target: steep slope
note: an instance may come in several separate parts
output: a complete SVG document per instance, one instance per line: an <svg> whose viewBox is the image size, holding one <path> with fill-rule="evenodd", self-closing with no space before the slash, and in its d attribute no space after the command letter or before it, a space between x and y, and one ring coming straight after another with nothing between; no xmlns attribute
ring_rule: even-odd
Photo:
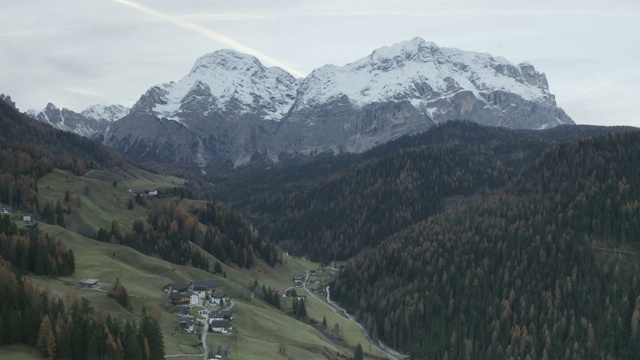
<svg viewBox="0 0 640 360"><path fill-rule="evenodd" d="M495 58L490 55L443 48L419 38L375 50L370 56L341 67L330 65L314 70L306 79L298 80L280 68L266 68L256 58L229 50L220 50L197 59L190 73L177 82L166 83L149 89L133 107L129 115L116 123L106 132L103 139L105 143L136 159L142 159L141 154L154 154L154 148L182 144L180 151L172 151L173 157L159 155L154 161L189 161L202 167L227 163L236 166L258 159L264 163L277 162L293 157L307 157L324 153L361 152L404 135L422 132L434 124L456 119L465 119L487 125L527 129L540 129L574 123L556 104L545 77L530 64L513 65L503 58ZM158 131L148 127L149 116L161 119L155 126L167 126L165 121L172 121L184 126L176 137L150 137ZM148 148L138 148L143 142Z"/></svg>
<svg viewBox="0 0 640 360"><path fill-rule="evenodd" d="M44 109L39 111L35 110L28 110L27 114L39 121L50 125L63 131L72 132L85 137L92 137L107 130L110 123L123 117L128 113L129 109L119 105L111 105L107 106L99 105L94 105L79 113L73 111L65 108L61 109L57 108L54 104L48 103Z"/></svg>
<svg viewBox="0 0 640 360"><path fill-rule="evenodd" d="M125 170L131 166L126 159L115 151L93 141L75 134L54 129L33 119L26 115L21 113L11 104L0 100L0 149L0 202L32 212L38 211L38 204L36 198L38 191L36 180L56 168L68 170L78 175L83 175L90 170L100 168L107 168L117 172Z"/></svg>
<svg viewBox="0 0 640 360"><path fill-rule="evenodd" d="M358 155L341 155L299 166L284 167L255 175L235 177L227 184L218 185L217 196L248 214L263 235L279 242L287 250L294 254L307 256L316 261L346 260L366 248L377 246L387 237L444 210L445 205L461 197L500 188L506 185L550 146L558 142L610 133L634 131L632 128L587 127L583 126L559 127L542 131L514 130L482 126L474 123L452 121L438 126L420 135L405 137Z"/></svg>
<svg viewBox="0 0 640 360"><path fill-rule="evenodd" d="M418 358L502 358L506 357L535 358L636 358L640 352L638 333L640 314L640 283L636 275L640 268L637 258L639 209L637 198L640 131L572 142L551 147L501 192L469 199L386 239L382 246L364 252L349 262L332 287L331 294L349 309L377 338ZM627 251L613 252L616 247L623 247Z"/></svg>

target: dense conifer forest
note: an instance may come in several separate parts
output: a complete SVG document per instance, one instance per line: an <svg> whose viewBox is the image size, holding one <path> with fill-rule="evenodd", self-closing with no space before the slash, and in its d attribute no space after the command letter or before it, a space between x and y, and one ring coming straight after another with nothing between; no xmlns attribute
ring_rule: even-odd
<svg viewBox="0 0 640 360"><path fill-rule="evenodd" d="M332 295L357 315L374 337L417 357L440 358L560 358L573 359L596 358L638 358L640 354L640 286L639 207L637 190L640 185L640 131L573 142L551 148L504 189L468 200L385 240L383 245L359 255L349 261L332 286ZM627 254L613 251L619 248L629 250Z"/></svg>
<svg viewBox="0 0 640 360"><path fill-rule="evenodd" d="M173 200L167 203L153 200L151 205L149 218L144 221L135 221L131 230L127 232L120 230L120 226L115 219L110 230L99 229L96 235L96 240L129 246L145 254L156 256L176 264L193 266L209 271L214 271L213 266L195 245L214 256L220 261L249 269L255 265L259 258L271 266L282 263L282 253L279 246L268 240L263 241L240 214L221 203L207 203L205 207L196 208L192 214L183 209L178 200Z"/></svg>
<svg viewBox="0 0 640 360"><path fill-rule="evenodd" d="M287 250L325 262L351 258L331 287L331 295L355 315L373 337L415 358L639 358L640 280L637 276L640 262L639 234L640 132L627 128L566 127L538 132L497 129L462 122L443 125L432 133L403 139L385 146L398 149L387 153L379 148L361 156L362 161L339 159L334 167L327 159L319 162L319 178L305 176L305 165L291 172L277 170L259 178L244 177L244 188L224 190L229 202L250 216L264 236L279 242Z"/></svg>
<svg viewBox="0 0 640 360"><path fill-rule="evenodd" d="M387 237L443 210L446 202L482 192L501 188L541 155L547 147L559 141L610 132L628 131L630 128L566 127L544 132L522 131L485 127L469 122L451 122L418 136L406 137L359 155L345 155L308 164L241 178L219 188L219 196L244 213L250 216L263 237L276 241L285 249L294 254L307 256L312 260L327 263L333 260L347 260L364 249L378 245ZM323 176L309 177L310 173Z"/></svg>

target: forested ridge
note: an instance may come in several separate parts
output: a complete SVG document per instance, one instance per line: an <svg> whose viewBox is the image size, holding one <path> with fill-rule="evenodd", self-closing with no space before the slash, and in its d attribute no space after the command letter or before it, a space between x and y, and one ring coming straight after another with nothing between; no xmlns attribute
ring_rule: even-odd
<svg viewBox="0 0 640 360"><path fill-rule="evenodd" d="M385 240L383 245L360 254L349 261L332 286L332 296L357 316L374 337L393 347L419 358L529 358L533 359L640 358L640 256L598 250L593 248L623 248L638 253L640 205L637 190L640 185L640 131L577 141L552 147L504 188L434 216Z"/></svg>
<svg viewBox="0 0 640 360"><path fill-rule="evenodd" d="M41 210L37 200L37 179L57 168L67 170L77 175L84 175L88 170L101 168L114 170L126 168L127 161L119 154L93 141L74 134L54 129L47 125L38 122L19 112L9 104L0 100L0 202L35 213Z"/></svg>
<svg viewBox="0 0 640 360"><path fill-rule="evenodd" d="M214 264L210 264L208 260L195 246L196 245L228 265L235 264L240 267L251 268L261 259L271 266L282 263L282 253L279 247L271 241L262 239L239 213L221 203L208 203L203 207L196 207L192 214L184 209L179 200L163 201L153 199L145 202L151 203L149 217L143 221L135 221L131 230L121 229L119 224L114 220L110 229L98 229L95 240L125 245L148 255L156 256L176 264L193 266L209 271L214 271Z"/></svg>
<svg viewBox="0 0 640 360"><path fill-rule="evenodd" d="M351 258L331 286L331 295L357 317L373 337L414 358L529 358L533 359L640 358L640 281L638 277L640 256L600 250L617 249L640 254L639 238L640 133L631 128L568 126L536 132L489 128L462 121L439 126L433 133L404 138L364 154L320 160L316 171L313 163L234 180L238 186L219 191L232 204L249 216L262 234L295 254L326 262Z"/></svg>
<svg viewBox="0 0 640 360"><path fill-rule="evenodd" d="M324 159L308 164L236 179L229 185L220 187L219 196L250 217L263 237L279 242L282 247L294 254L309 256L312 260L324 262L348 259L363 249L377 246L387 237L443 210L446 199L474 194L483 191L502 187L539 156L549 146L563 140L610 132L628 131L628 128L578 127L565 127L543 132L522 131L485 127L471 122L450 122L420 135L404 137L363 154L338 156L334 159ZM326 174L318 178L307 174Z"/></svg>

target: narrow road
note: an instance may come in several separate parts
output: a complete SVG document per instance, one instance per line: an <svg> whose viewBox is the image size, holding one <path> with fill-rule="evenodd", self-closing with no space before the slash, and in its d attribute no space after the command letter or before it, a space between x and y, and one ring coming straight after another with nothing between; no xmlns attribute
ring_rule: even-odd
<svg viewBox="0 0 640 360"><path fill-rule="evenodd" d="M203 333L201 335L201 340L204 351L203 360L207 360L208 358L208 354L209 352L207 344L206 339L208 332L208 326L206 318L205 320L205 324Z"/></svg>
<svg viewBox="0 0 640 360"><path fill-rule="evenodd" d="M309 278L309 272L307 271L305 280L303 284L303 288L310 295L317 299L321 303L328 307L332 310L338 315L343 317L357 325L362 331L365 336L370 343L382 353L394 360L406 358L406 355L403 355L390 348L389 348L380 342L374 341L369 335L368 331L349 314L346 310L342 308L330 299L329 286L326 286L327 302L325 302L317 296L306 287L306 284Z"/></svg>
<svg viewBox="0 0 640 360"><path fill-rule="evenodd" d="M640 255L639 253L630 252L621 250L605 248L597 247L592 247L592 249L602 251L608 252L612 252L629 255Z"/></svg>

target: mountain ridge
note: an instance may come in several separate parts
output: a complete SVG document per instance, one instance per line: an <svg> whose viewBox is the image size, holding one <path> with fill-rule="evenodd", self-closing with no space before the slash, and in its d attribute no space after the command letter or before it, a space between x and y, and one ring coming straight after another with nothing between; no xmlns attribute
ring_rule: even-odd
<svg viewBox="0 0 640 360"><path fill-rule="evenodd" d="M523 129L543 129L575 122L556 104L545 75L529 63L513 64L501 57L449 48L444 48L420 38L376 49L368 56L342 66L326 65L314 70L305 78L297 79L281 68L264 66L257 58L231 50L219 50L197 58L190 72L181 79L153 86L145 92L126 115L95 132L102 142L137 160L147 160L180 163L216 170L238 167L259 160L265 166L291 158L307 158L326 153L361 152L404 135L419 133L438 123L461 119L470 120L484 125ZM185 126L176 136L152 137L159 129L149 128L148 116L165 121L173 121ZM177 142L184 150L156 158L148 156L156 149L173 147Z"/></svg>

